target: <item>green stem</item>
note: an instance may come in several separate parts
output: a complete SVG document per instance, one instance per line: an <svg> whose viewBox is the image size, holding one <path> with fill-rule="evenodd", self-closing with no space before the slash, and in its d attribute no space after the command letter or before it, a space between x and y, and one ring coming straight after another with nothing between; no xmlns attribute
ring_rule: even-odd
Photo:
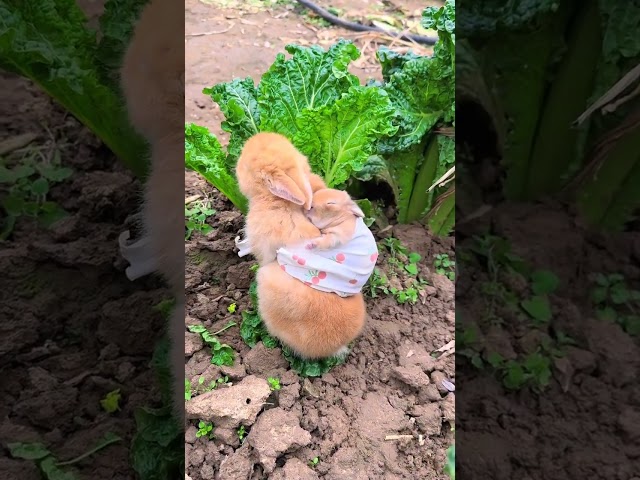
<svg viewBox="0 0 640 480"><path fill-rule="evenodd" d="M230 321L227 325L218 331L213 333L212 335L217 335L234 326L238 324L237 323L233 321Z"/></svg>
<svg viewBox="0 0 640 480"><path fill-rule="evenodd" d="M122 439L116 436L106 438L102 441L94 448L71 460L56 463L57 466L64 466L73 464L78 462L92 455L110 445L118 442L122 440Z"/></svg>

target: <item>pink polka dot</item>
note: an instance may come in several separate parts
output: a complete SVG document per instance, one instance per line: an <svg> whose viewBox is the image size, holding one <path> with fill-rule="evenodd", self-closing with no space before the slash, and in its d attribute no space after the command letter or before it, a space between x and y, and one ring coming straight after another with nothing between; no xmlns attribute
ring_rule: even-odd
<svg viewBox="0 0 640 480"><path fill-rule="evenodd" d="M312 283L314 284L318 284L320 280L318 277L313 277L312 279Z"/></svg>
<svg viewBox="0 0 640 480"><path fill-rule="evenodd" d="M353 285L354 285L358 282L357 281L356 279L351 279L353 280L349 280L349 283Z"/></svg>
<svg viewBox="0 0 640 480"><path fill-rule="evenodd" d="M284 271L286 271L286 266L283 264L284 265L280 265L280 268Z"/></svg>
<svg viewBox="0 0 640 480"><path fill-rule="evenodd" d="M378 253L377 252L372 254L371 254L370 258L371 262L375 262L376 261L378 257Z"/></svg>
<svg viewBox="0 0 640 480"><path fill-rule="evenodd" d="M345 261L346 257L343 253L338 253L336 256L336 261L339 263L343 263Z"/></svg>
<svg viewBox="0 0 640 480"><path fill-rule="evenodd" d="M327 273L322 271L318 273L318 278L321 279L321 280L326 278L327 277Z"/></svg>
<svg viewBox="0 0 640 480"><path fill-rule="evenodd" d="M297 260L298 258L298 256L297 255L293 255L293 260Z"/></svg>
<svg viewBox="0 0 640 480"><path fill-rule="evenodd" d="M304 258L297 258L297 263L300 265L305 265L306 261Z"/></svg>

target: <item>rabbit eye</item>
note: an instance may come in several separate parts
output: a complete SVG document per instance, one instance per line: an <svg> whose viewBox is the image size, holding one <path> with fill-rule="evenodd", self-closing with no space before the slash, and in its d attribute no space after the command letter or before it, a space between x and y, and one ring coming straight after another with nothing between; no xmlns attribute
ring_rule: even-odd
<svg viewBox="0 0 640 480"><path fill-rule="evenodd" d="M336 205L336 202L327 202L326 206L327 205Z"/></svg>

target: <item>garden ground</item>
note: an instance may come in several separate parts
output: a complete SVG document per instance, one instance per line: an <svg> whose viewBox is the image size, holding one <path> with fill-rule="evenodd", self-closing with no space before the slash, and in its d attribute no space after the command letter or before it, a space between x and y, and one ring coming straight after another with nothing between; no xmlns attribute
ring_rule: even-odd
<svg viewBox="0 0 640 480"><path fill-rule="evenodd" d="M46 198L68 211L70 215L50 229L42 228L34 219L19 217L11 236L0 244L0 260L2 300L0 310L0 443L3 447L0 468L6 478L38 480L42 477L33 462L9 458L6 448L9 442L42 442L60 461L73 458L87 451L109 432L118 435L123 440L68 468L81 479L136 479L130 463L129 447L136 428L133 413L137 407L157 404L159 394L150 365L151 356L163 326L162 314L153 307L168 297L168 291L153 276L131 283L124 274L125 264L119 254L118 237L127 227L124 219L137 210L140 184L90 132L28 81L3 73L0 77L0 103L6 106L7 115L0 119L1 142L7 164L12 167L33 153L40 163L59 154L61 166L71 168L74 174L52 187ZM108 414L99 402L115 390L121 390L120 410ZM131 318L144 319L136 323Z"/></svg>
<svg viewBox="0 0 640 480"><path fill-rule="evenodd" d="M186 375L192 397L187 403L187 414L215 417L215 411L230 405L233 411L213 423L212 435L198 436L200 417L191 420L186 432L186 470L191 480L278 479L446 479L443 470L447 448L453 442L454 394L445 380L455 383L454 357L431 355L454 339L454 283L434 271L434 258L438 253L454 257L454 238L434 239L420 225L398 226L381 233L372 228L379 240L393 235L411 252L420 253L419 276L428 281L414 303L399 304L393 296L379 293L375 298L367 298L368 322L345 364L318 378L302 379L291 369L279 349L268 349L260 342L251 350L240 337L241 312L249 309L253 259L240 259L234 251L234 239L242 226L242 216L217 191L193 172L186 172L185 197L192 202L208 201L215 212L207 221L214 229L205 235L195 232L185 245L186 263L187 325L203 325L212 333L223 329L231 320L237 324L217 335L220 341L231 346L237 355L233 367L219 367L210 363L211 353L198 334L186 333ZM225 144L228 137L220 129L221 114L210 99L201 93L203 88L237 77L252 76L257 82L287 42L331 44L339 35L349 36L351 32L309 25L297 14L282 5L250 13L227 1L228 9L195 0L187 0L186 50L187 54L185 121L209 127ZM351 70L361 78L379 77L379 73L365 59ZM380 245L379 269L390 273L394 257L387 247ZM374 3L344 1L354 9L360 6L373 13ZM271 391L266 378L277 378L282 388ZM400 289L409 279L390 276ZM414 12L424 7L424 2L411 2ZM366 39L355 38L361 48ZM212 381L218 385L212 392Z"/></svg>

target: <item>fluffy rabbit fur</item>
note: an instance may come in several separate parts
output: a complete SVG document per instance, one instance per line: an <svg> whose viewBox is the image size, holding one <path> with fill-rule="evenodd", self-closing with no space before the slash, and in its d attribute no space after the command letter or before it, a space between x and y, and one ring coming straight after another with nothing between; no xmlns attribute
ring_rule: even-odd
<svg viewBox="0 0 640 480"><path fill-rule="evenodd" d="M257 276L257 287L259 312L269 332L281 340L302 358L315 359L347 354L348 350L347 345L359 335L364 327L366 314L365 305L362 294L344 297L314 289L289 275L281 269L277 262L272 262L258 269Z"/></svg>
<svg viewBox="0 0 640 480"><path fill-rule="evenodd" d="M311 249L333 249L350 241L355 233L357 218L364 218L364 213L346 192L334 189L321 189L314 193L311 207L307 214L311 222L321 230L321 236L311 240L305 247Z"/></svg>
<svg viewBox="0 0 640 480"><path fill-rule="evenodd" d="M279 134L263 132L255 135L246 142L236 166L236 173L241 192L249 199L249 210L246 220L245 232L249 247L261 266L276 259L276 250L281 247L319 236L320 232L305 216L304 211L310 208L314 190L325 188L325 184L321 178L311 173L307 159L291 143L287 138Z"/></svg>
<svg viewBox="0 0 640 480"><path fill-rule="evenodd" d="M144 232L150 236L152 252L159 265L159 271L167 280L176 298L176 305L169 321L169 335L171 342L170 360L172 364L174 380L174 412L180 418L184 418L184 349L184 224L183 215L184 195L183 190L184 166L184 61L183 32L175 29L175 19L184 15L183 3L172 0L152 0L143 9L124 57L121 72L121 82L131 123L150 143L151 167L145 186L143 210Z"/></svg>
<svg viewBox="0 0 640 480"><path fill-rule="evenodd" d="M318 237L320 232L305 215L311 204L314 191L326 188L323 181L311 172L306 158L283 136L272 133L259 133L247 141L237 165L237 175L241 191L249 200L249 210L246 223L246 235L252 251L261 265L257 274L257 287L260 313L269 332L281 340L303 358L322 358L346 353L348 344L360 334L365 323L366 311L362 294L344 298L308 287L282 270L276 260L277 248Z"/></svg>

